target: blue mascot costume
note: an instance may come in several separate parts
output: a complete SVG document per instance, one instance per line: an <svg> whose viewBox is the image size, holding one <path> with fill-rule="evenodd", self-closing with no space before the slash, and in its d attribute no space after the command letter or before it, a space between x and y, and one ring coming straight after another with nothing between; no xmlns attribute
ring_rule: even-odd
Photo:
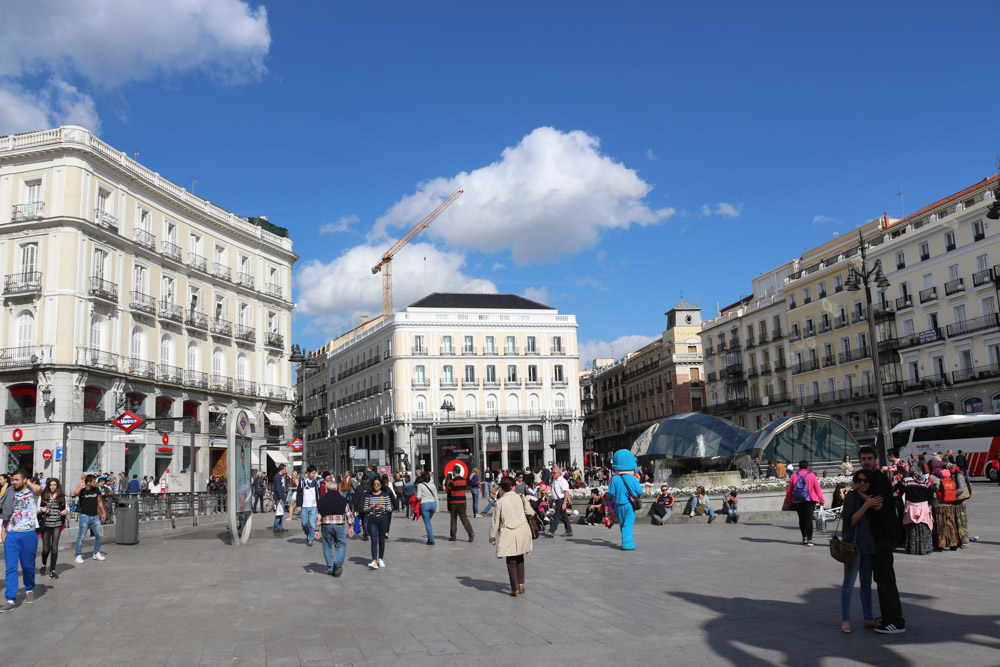
<svg viewBox="0 0 1000 667"><path fill-rule="evenodd" d="M641 484L634 474L637 466L636 459L632 452L626 449L620 449L613 454L612 469L614 474L607 491L609 498L613 501L622 536L622 550L635 550L636 546L633 536L633 531L636 515L631 503L631 498L641 498L643 491Z"/></svg>

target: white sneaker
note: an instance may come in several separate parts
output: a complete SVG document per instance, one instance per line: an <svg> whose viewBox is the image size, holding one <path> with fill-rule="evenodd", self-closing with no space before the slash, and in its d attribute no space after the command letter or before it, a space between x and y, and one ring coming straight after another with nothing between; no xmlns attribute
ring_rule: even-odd
<svg viewBox="0 0 1000 667"><path fill-rule="evenodd" d="M77 555L75 558L74 562L77 564L82 564L85 562L84 561L81 555Z"/></svg>
<svg viewBox="0 0 1000 667"><path fill-rule="evenodd" d="M93 555L94 560L102 561L106 560L106 558L102 553L98 552Z"/></svg>
<svg viewBox="0 0 1000 667"><path fill-rule="evenodd" d="M380 568L384 568L387 566L386 565L383 559L378 559L377 563Z"/></svg>
<svg viewBox="0 0 1000 667"><path fill-rule="evenodd" d="M368 564L368 568L374 570L379 568L379 565L377 560L373 560Z"/></svg>

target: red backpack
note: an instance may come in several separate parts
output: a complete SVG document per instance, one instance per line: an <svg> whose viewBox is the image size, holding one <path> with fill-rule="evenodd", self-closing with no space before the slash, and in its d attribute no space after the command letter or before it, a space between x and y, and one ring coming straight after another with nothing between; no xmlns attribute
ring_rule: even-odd
<svg viewBox="0 0 1000 667"><path fill-rule="evenodd" d="M955 481L949 478L945 479L942 479L939 487L937 491L937 496L940 501L944 503L955 503L957 492Z"/></svg>

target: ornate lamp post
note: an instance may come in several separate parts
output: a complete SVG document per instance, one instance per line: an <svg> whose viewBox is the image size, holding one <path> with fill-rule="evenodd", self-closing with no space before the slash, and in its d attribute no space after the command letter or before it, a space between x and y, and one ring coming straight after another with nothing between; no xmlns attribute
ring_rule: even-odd
<svg viewBox="0 0 1000 667"><path fill-rule="evenodd" d="M874 369L879 423L878 452L881 463L887 462L887 449L890 439L878 347L872 309L872 285L884 291L890 284L883 272L881 260L876 260L872 266L868 268L865 241L859 228L861 268L850 267L845 286L849 291L855 292L865 288L866 317L869 331L869 341Z"/></svg>
<svg viewBox="0 0 1000 667"><path fill-rule="evenodd" d="M292 363L298 365L296 378L302 382L302 393L298 407L298 414L295 418L295 425L303 442L302 455L302 469L303 473L308 466L308 442L303 431L312 423L313 418L304 415L304 404L306 397L305 390L305 370L316 370L320 365L303 353L299 345L294 344L288 360Z"/></svg>

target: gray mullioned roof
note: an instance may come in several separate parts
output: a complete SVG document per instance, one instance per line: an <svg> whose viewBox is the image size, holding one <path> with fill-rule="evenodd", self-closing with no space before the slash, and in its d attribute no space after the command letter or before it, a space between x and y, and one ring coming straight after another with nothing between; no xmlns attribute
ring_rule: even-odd
<svg viewBox="0 0 1000 667"><path fill-rule="evenodd" d="M510 310L556 310L551 307L529 299L513 294L439 293L433 293L413 303L408 307L415 308L497 309Z"/></svg>

